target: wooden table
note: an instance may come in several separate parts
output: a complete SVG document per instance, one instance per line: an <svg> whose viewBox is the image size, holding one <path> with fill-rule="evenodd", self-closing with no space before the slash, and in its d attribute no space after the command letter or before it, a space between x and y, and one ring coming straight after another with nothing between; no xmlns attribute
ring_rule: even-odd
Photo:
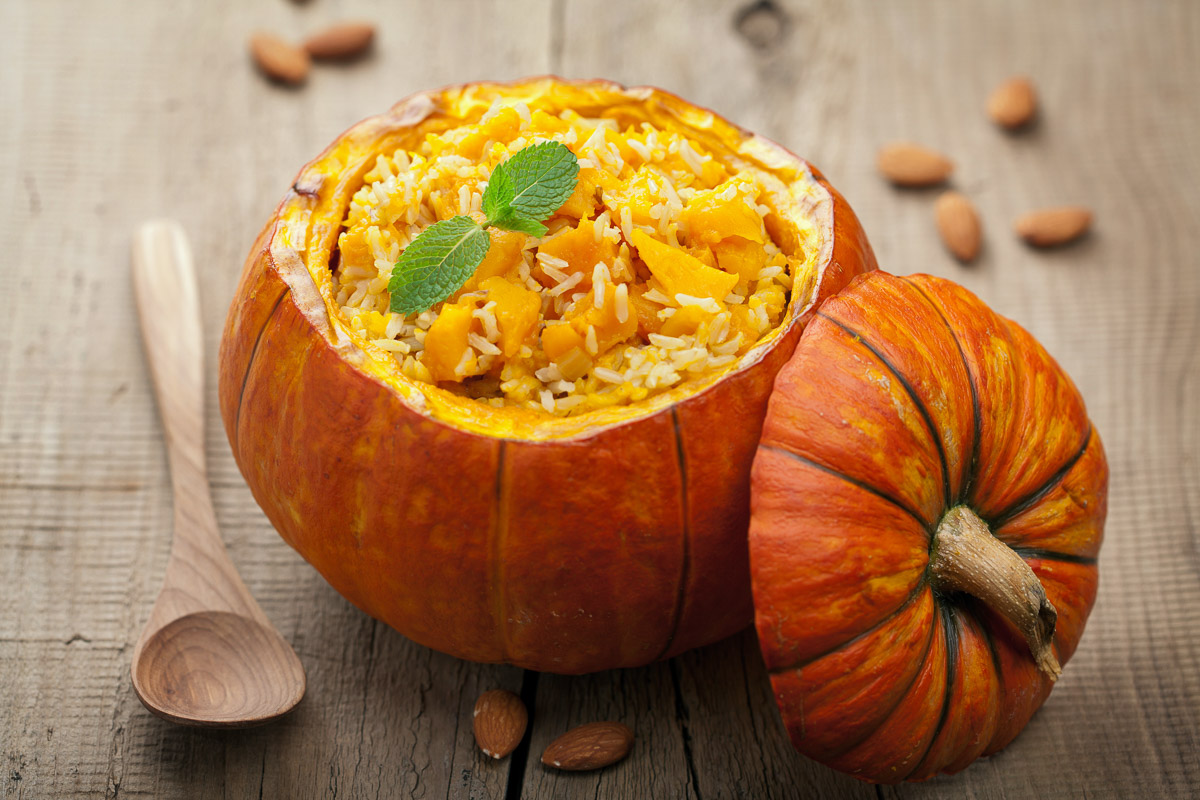
<svg viewBox="0 0 1200 800"><path fill-rule="evenodd" d="M1179 797L1200 792L1200 93L1200 5L1193 2L764 2L760 3L530 0L469 4L364 0L157 2L6 1L0 4L0 241L7 310L0 325L0 798L633 797ZM128 266L131 229L149 216L183 219L197 253L206 331L206 376L215 382L217 338L246 249L298 168L348 125L416 90L476 78L507 78L547 72L661 85L784 143L820 165L857 208L885 269L951 276L1030 329L1074 377L1105 440L1113 473L1100 594L1082 645L1051 698L1013 746L955 776L898 788L872 788L794 755L783 732L751 633L642 669L571 678L461 662L415 645L351 607L273 533L233 464L210 388L208 450L218 516L233 558L308 670L308 696L290 718L266 728L234 733L194 732L162 722L145 711L129 686L130 651L158 588L167 553L171 505L164 450L135 320ZM933 193L893 191L873 171L875 148L900 137L939 147L957 161L954 183L976 200L985 221L986 250L977 264L962 268L940 248L932 223ZM244 41L258 27L295 37L342 17L379 22L378 48L363 64L320 68L301 91L269 85L249 65ZM567 725L599 718L623 719L639 733L632 758L598 774L567 775L543 770L536 756ZM494 763L475 750L468 720L477 693L493 686L522 691L534 701L531 741L513 758ZM1034 206L1087 203L1098 219L1091 237L1059 252L1031 252L1010 235L1011 219ZM1045 102L1040 124L1017 137L998 132L982 113L987 91L1013 72L1033 75Z"/></svg>

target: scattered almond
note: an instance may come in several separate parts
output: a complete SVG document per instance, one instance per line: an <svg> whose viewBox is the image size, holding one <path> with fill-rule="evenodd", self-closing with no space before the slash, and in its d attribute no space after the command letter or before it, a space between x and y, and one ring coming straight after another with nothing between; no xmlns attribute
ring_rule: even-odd
<svg viewBox="0 0 1200 800"><path fill-rule="evenodd" d="M611 765L623 759L630 751L634 736L632 731L625 725L615 722L595 722L579 726L560 736L548 745L540 758L544 765L564 770L579 771L597 769Z"/></svg>
<svg viewBox="0 0 1200 800"><path fill-rule="evenodd" d="M881 173L893 183L902 186L916 187L936 185L946 180L953 170L953 162L940 153L916 144L904 142L896 142L884 146L878 153L877 166Z"/></svg>
<svg viewBox="0 0 1200 800"><path fill-rule="evenodd" d="M947 191L939 197L935 205L935 217L937 226L944 244L953 255L964 263L972 261L977 257L981 246L982 233L978 213L969 200L958 191Z"/></svg>
<svg viewBox="0 0 1200 800"><path fill-rule="evenodd" d="M310 36L304 43L304 48L311 57L317 59L343 60L353 58L362 54L371 46L375 33L375 26L365 22L344 22L333 25Z"/></svg>
<svg viewBox="0 0 1200 800"><path fill-rule="evenodd" d="M1037 210L1019 217L1014 224L1015 232L1029 244L1040 247L1050 247L1065 244L1082 236L1090 227L1092 220L1092 214L1090 210L1080 207L1061 207Z"/></svg>
<svg viewBox="0 0 1200 800"><path fill-rule="evenodd" d="M987 111L992 120L1006 129L1014 130L1028 124L1036 114L1037 108L1036 92L1029 79L1022 77L1014 77L1004 82L993 91L988 100Z"/></svg>
<svg viewBox="0 0 1200 800"><path fill-rule="evenodd" d="M477 700L474 710L473 728L477 744L486 755L498 759L507 756L517 747L524 735L528 720L527 710L519 696L509 691L501 690L491 690L482 694Z"/></svg>
<svg viewBox="0 0 1200 800"><path fill-rule="evenodd" d="M304 82L307 77L310 66L310 57L304 50L289 43L270 33L256 32L249 40L250 52L258 67L270 78L289 84L299 84Z"/></svg>

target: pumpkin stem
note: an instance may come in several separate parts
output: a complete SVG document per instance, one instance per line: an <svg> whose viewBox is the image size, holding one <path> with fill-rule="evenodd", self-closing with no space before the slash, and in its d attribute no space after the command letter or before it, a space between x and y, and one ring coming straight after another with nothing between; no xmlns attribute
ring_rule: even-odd
<svg viewBox="0 0 1200 800"><path fill-rule="evenodd" d="M964 592L978 598L1017 627L1025 637L1037 667L1054 682L1062 672L1052 647L1057 614L1037 576L1023 559L993 535L984 521L966 506L956 506L944 515L934 536L929 568L934 587L949 592Z"/></svg>

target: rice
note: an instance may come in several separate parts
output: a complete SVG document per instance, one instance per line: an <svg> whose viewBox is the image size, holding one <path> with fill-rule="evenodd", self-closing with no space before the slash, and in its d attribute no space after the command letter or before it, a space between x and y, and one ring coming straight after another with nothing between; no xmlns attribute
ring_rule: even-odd
<svg viewBox="0 0 1200 800"><path fill-rule="evenodd" d="M657 289L650 289L643 294L644 299L662 305L670 305L673 301Z"/></svg>
<svg viewBox="0 0 1200 800"><path fill-rule="evenodd" d="M385 328L385 338L390 339L394 339L399 335L403 328L405 319L403 314L389 314L389 319Z"/></svg>
<svg viewBox="0 0 1200 800"><path fill-rule="evenodd" d="M756 280L764 280L776 277L783 272L783 268L779 266L769 266L762 269L756 276Z"/></svg>
<svg viewBox="0 0 1200 800"><path fill-rule="evenodd" d="M650 150L642 143L635 138L631 137L627 139L626 144L637 153L644 162L650 162L652 158Z"/></svg>
<svg viewBox="0 0 1200 800"><path fill-rule="evenodd" d="M483 327L485 337L488 342L496 342L500 337L500 332L494 312L495 302L491 301L481 308L474 311L473 316L480 321Z"/></svg>
<svg viewBox="0 0 1200 800"><path fill-rule="evenodd" d="M667 350L678 348L684 345L683 339L655 333L651 333L648 337L651 344L657 345L660 348Z"/></svg>
<svg viewBox="0 0 1200 800"><path fill-rule="evenodd" d="M764 220L771 212L770 193L728 156L719 157L683 134L644 123L623 130L614 119L589 119L567 111L555 117L521 103L497 99L474 122L428 135L412 149L379 154L350 202L338 242L341 257L332 276L332 297L350 333L373 346L373 357L390 359L401 376L423 383L463 383L491 374L496 390L476 400L494 407L515 406L557 416L575 415L616 404L630 404L661 391L731 369L745 352L784 318L797 270L810 270L818 233L800 228L788 250L769 236ZM528 144L558 140L575 151L581 170L596 170L606 176L548 220L545 237L490 230L492 245L510 236L497 253L512 254L510 266L494 264L442 303L414 315L391 313L388 290L392 269L406 247L430 225L460 213L482 221L482 198L495 165ZM665 285L632 242L638 229L688 255L684 262L738 277L720 301L703 292ZM704 220L704 204L725 203L758 231L764 247L750 272L716 248L724 221ZM506 280L513 288L506 293L480 287L484 280ZM517 320L531 328L515 341L510 334ZM452 306L459 309L442 325L443 312ZM597 256L578 264L580 249ZM469 140L477 142L473 151L461 150Z"/></svg>
<svg viewBox="0 0 1200 800"><path fill-rule="evenodd" d="M578 286L582 281L584 276L583 273L574 273L563 280L551 289L547 290L546 294L551 297L557 297Z"/></svg>
<svg viewBox="0 0 1200 800"><path fill-rule="evenodd" d="M703 175L703 162L700 156L695 151L687 140L680 140L679 151L680 155L692 171L697 175Z"/></svg>
<svg viewBox="0 0 1200 800"><path fill-rule="evenodd" d="M607 266L602 262L597 262L593 268L592 279L594 298L593 305L598 309L603 309L605 300L607 283L612 279Z"/></svg>
<svg viewBox="0 0 1200 800"><path fill-rule="evenodd" d="M500 355L502 351L494 344L486 338L474 333L468 333L468 341L474 349L485 355Z"/></svg>
<svg viewBox="0 0 1200 800"><path fill-rule="evenodd" d="M721 312L721 306L714 299L707 297L698 297L677 293L674 300L682 307L687 306L693 306L698 307L715 315Z"/></svg>
<svg viewBox="0 0 1200 800"><path fill-rule="evenodd" d="M633 227L631 209L627 206L621 208L621 223L620 225L622 234L627 241L632 238Z"/></svg>
<svg viewBox="0 0 1200 800"><path fill-rule="evenodd" d="M372 343L381 348L388 351L408 354L411 350L410 346L404 342L386 338L373 340Z"/></svg>
<svg viewBox="0 0 1200 800"><path fill-rule="evenodd" d="M600 380L608 383L619 384L625 381L623 374L615 370L603 367L596 367L593 371L593 375Z"/></svg>
<svg viewBox="0 0 1200 800"><path fill-rule="evenodd" d="M628 288L627 284L623 283L617 286L614 292L615 318L621 323L625 323L628 319Z"/></svg>
<svg viewBox="0 0 1200 800"><path fill-rule="evenodd" d="M742 343L741 340L742 336L739 332L734 338L722 344L711 347L712 352L718 355L729 355L737 352L740 348Z"/></svg>

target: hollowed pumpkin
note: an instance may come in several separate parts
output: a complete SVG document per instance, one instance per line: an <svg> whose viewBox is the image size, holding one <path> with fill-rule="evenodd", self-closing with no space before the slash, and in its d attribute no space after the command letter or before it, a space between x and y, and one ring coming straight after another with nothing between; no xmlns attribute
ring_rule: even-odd
<svg viewBox="0 0 1200 800"><path fill-rule="evenodd" d="M798 751L868 781L892 783L956 771L1010 743L1048 696L1061 668L1074 652L1096 594L1108 475L1102 444L1071 381L1031 336L952 282L921 275L901 278L874 271L823 305L777 380L754 465L750 549L758 635L785 725Z"/></svg>
<svg viewBox="0 0 1200 800"><path fill-rule="evenodd" d="M234 456L255 497L281 535L354 604L418 642L462 658L568 673L644 664L730 635L752 619L746 546L750 467L775 374L790 355L815 306L875 264L871 249L852 211L816 170L794 155L668 93L601 82L571 83L548 78L509 84L476 84L417 95L350 129L302 171L251 251L228 318L220 351L220 404ZM650 396L643 401L563 418L521 408L496 408L397 373L338 313L327 278L349 203L378 157L427 135L480 119L498 98L556 114L566 111L685 133L735 172L752 173L769 185L772 235L795 241L798 225L814 232L814 270L793 288L782 323L720 375ZM594 207L594 188L581 172L581 186L563 212L584 216ZM753 254L733 236L736 247L713 257L754 270ZM642 296L629 296L639 325L653 326ZM707 209L695 222L698 231L714 224Z"/></svg>

